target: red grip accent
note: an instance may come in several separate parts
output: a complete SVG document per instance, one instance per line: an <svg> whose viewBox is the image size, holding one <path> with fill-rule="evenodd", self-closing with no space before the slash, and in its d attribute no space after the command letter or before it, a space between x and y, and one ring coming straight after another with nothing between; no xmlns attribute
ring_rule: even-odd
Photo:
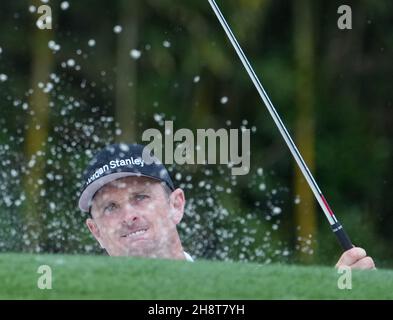
<svg viewBox="0 0 393 320"><path fill-rule="evenodd" d="M332 211L325 198L321 193L321 197L323 201L331 216L334 217L333 211Z"/></svg>

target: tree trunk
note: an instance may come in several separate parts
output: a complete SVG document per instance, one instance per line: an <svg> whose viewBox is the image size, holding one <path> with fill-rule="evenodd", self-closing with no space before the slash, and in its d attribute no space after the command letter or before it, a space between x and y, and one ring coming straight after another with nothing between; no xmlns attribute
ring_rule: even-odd
<svg viewBox="0 0 393 320"><path fill-rule="evenodd" d="M295 129L295 137L301 153L311 172L313 172L315 155L314 146L314 119L313 115L314 103L314 89L313 85L314 77L314 41L313 37L312 4L311 0L298 0L294 2L294 42L296 70L295 87L296 120ZM313 254L315 250L316 222L315 201L312 192L302 174L296 164L294 179L294 185L295 195L300 197L300 202L296 204L294 210L297 229L297 246L299 246L298 259L304 263L311 263L313 260Z"/></svg>
<svg viewBox="0 0 393 320"><path fill-rule="evenodd" d="M136 142L137 118L137 61L130 58L130 50L137 48L138 38L138 23L137 4L131 1L123 0L120 3L122 33L118 34L117 56L116 71L117 69L116 86L116 95L115 118L121 130L121 134L117 136L117 142Z"/></svg>
<svg viewBox="0 0 393 320"><path fill-rule="evenodd" d="M38 87L38 83L46 83L49 77L53 60L53 55L48 47L48 42L53 38L53 33L51 29L46 29L42 30L35 26L34 20L33 34L31 44L32 52L31 75L31 86L34 90L29 99L30 108L31 112L27 120L24 149L27 168L27 172L23 178L23 187L26 197L26 201L24 205L24 220L25 234L29 237L24 242L25 251L36 252L40 250L40 240L42 240L43 228L42 224L43 214L39 205L40 195L40 181L44 181L45 171L45 148L48 135L49 119L49 93L44 93L42 89ZM38 8L43 2L36 0L31 2ZM41 150L42 154L39 154Z"/></svg>

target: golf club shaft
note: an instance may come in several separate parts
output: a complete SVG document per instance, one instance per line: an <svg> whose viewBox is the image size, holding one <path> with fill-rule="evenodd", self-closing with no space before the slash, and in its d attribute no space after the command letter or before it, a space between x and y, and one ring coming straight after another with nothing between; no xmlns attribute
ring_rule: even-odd
<svg viewBox="0 0 393 320"><path fill-rule="evenodd" d="M310 187L330 224L333 231L336 235L340 244L344 250L350 250L353 246L348 236L339 222L336 218L307 166L287 130L258 78L239 44L219 8L214 0L208 0L212 8L225 31L227 35L243 64L268 110L286 143L289 148L299 167Z"/></svg>

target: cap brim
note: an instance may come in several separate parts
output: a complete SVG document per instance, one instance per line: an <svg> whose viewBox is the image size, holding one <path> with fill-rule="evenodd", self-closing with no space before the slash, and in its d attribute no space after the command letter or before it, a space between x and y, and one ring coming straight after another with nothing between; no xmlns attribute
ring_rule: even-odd
<svg viewBox="0 0 393 320"><path fill-rule="evenodd" d="M138 173L128 172L115 172L117 173L112 173L104 176L96 180L89 185L82 193L79 199L79 209L85 212L89 212L89 208L91 204L91 201L97 191L103 187L106 184L115 180L129 176L146 177L159 181L162 181L155 177L150 176Z"/></svg>

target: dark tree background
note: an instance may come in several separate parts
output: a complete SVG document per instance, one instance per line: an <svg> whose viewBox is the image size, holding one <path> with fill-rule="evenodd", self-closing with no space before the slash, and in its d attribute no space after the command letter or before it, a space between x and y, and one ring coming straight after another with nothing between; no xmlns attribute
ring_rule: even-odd
<svg viewBox="0 0 393 320"><path fill-rule="evenodd" d="M341 253L327 222L274 124L206 0L159 0L137 1L115 0L25 1L3 1L0 5L0 109L0 252L101 253L84 224L85 216L77 208L82 171L93 154L104 145L117 141L140 142L143 130L157 127L162 133L164 120L173 120L175 129L222 128L251 128L251 170L247 176L232 176L227 166L205 165L169 166L177 186L184 188L188 200L185 216L178 228L185 248L198 258L241 261L333 264ZM380 267L393 267L393 203L390 196L393 183L393 122L392 62L393 58L393 2L385 0L375 1L250 0L218 2L277 109L332 207L356 245L364 247ZM48 4L52 10L52 30L41 30L36 26L38 6ZM343 4L352 7L352 30L339 30L337 8Z"/></svg>

